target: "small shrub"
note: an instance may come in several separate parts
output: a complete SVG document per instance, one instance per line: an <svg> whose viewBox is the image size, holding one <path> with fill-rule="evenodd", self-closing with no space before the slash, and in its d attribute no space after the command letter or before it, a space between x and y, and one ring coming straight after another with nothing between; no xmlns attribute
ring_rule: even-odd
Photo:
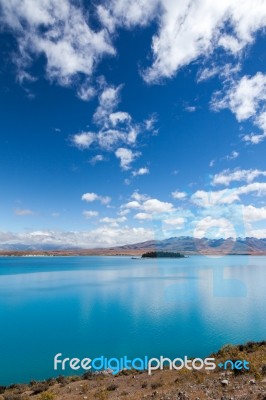
<svg viewBox="0 0 266 400"><path fill-rule="evenodd" d="M95 393L95 399L100 400L107 400L108 398L107 392L105 390L101 390Z"/></svg>
<svg viewBox="0 0 266 400"><path fill-rule="evenodd" d="M109 391L113 391L117 389L118 387L118 385L114 384L110 384L106 389Z"/></svg>
<svg viewBox="0 0 266 400"><path fill-rule="evenodd" d="M57 381L56 380L55 378L49 378L45 380L46 383L50 386L51 386L55 385Z"/></svg>
<svg viewBox="0 0 266 400"><path fill-rule="evenodd" d="M17 394L8 394L4 395L4 400L21 400L21 395Z"/></svg>
<svg viewBox="0 0 266 400"><path fill-rule="evenodd" d="M53 400L55 399L55 395L53 393L49 392L44 392L46 393L42 393L40 399L41 400Z"/></svg>
<svg viewBox="0 0 266 400"><path fill-rule="evenodd" d="M34 395L39 394L43 392L48 390L49 386L47 383L39 383L35 385L32 388L33 393Z"/></svg>
<svg viewBox="0 0 266 400"><path fill-rule="evenodd" d="M57 382L63 385L67 384L68 380L67 382L67 378L61 375L57 377L56 380Z"/></svg>
<svg viewBox="0 0 266 400"><path fill-rule="evenodd" d="M261 371L262 375L266 375L266 364L263 364L261 368Z"/></svg>
<svg viewBox="0 0 266 400"><path fill-rule="evenodd" d="M151 384L151 388L154 389L156 389L163 386L164 385L160 382L155 382Z"/></svg>
<svg viewBox="0 0 266 400"><path fill-rule="evenodd" d="M0 394L3 394L5 392L6 388L6 386L0 386Z"/></svg>
<svg viewBox="0 0 266 400"><path fill-rule="evenodd" d="M94 378L94 374L90 371L87 372L82 375L82 378L85 380L90 380Z"/></svg>
<svg viewBox="0 0 266 400"><path fill-rule="evenodd" d="M142 383L141 387L143 388L147 388L148 384L146 381Z"/></svg>

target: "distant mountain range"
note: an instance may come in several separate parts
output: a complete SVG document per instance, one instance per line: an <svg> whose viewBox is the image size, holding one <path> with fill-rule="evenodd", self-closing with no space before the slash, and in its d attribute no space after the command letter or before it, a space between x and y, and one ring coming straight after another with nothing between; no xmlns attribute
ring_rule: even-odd
<svg viewBox="0 0 266 400"><path fill-rule="evenodd" d="M199 239L191 237L180 237L173 237L163 240L150 241L112 248L113 250L120 251L126 250L139 251L145 251L150 250L178 252L186 254L196 254L200 253L209 254L219 254L223 253L230 254L266 254L266 238L260 239L252 237L232 239L234 238L220 239L211 239L205 238Z"/></svg>
<svg viewBox="0 0 266 400"><path fill-rule="evenodd" d="M208 254L212 255L227 254L247 254L266 255L266 238L260 239L251 237L232 239L234 238L220 239L209 239L205 238L199 239L191 237L183 237L173 237L162 240L154 240L133 244L108 248L87 249L67 246L37 245L32 246L28 245L15 244L0 246L0 254L5 255L45 254L50 255L140 255L147 251L162 251L179 252L186 255L199 254Z"/></svg>

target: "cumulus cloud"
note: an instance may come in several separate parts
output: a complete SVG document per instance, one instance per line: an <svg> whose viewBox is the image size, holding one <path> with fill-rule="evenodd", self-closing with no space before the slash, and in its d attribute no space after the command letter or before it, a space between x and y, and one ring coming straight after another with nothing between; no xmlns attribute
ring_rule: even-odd
<svg viewBox="0 0 266 400"><path fill-rule="evenodd" d="M142 241L155 239L153 230L142 227L135 228L129 227L112 227L107 225L88 231L63 231L43 230L19 233L5 232L0 232L0 243L3 247L7 244L22 244L30 246L38 245L39 247L52 245L55 246L71 247L90 248L118 246L127 244L131 244Z"/></svg>
<svg viewBox="0 0 266 400"><path fill-rule="evenodd" d="M110 203L111 199L109 196L102 196L97 194L93 192L89 192L84 194L83 194L81 198L84 201L89 202L93 202L97 200L101 202L101 203L105 205L109 203Z"/></svg>
<svg viewBox="0 0 266 400"><path fill-rule="evenodd" d="M258 71L258 73L252 77L248 76L243 76L240 80L232 81L226 93L220 92L215 95L212 101L212 108L217 111L223 109L228 108L235 114L236 118L239 122L250 120L258 128L263 132L256 134L252 133L244 136L243 140L248 143L257 144L266 138L266 114L265 110L266 94L266 75Z"/></svg>
<svg viewBox="0 0 266 400"><path fill-rule="evenodd" d="M252 193L257 196L261 196L266 194L266 183L260 182L254 182L256 183L251 183L247 185L231 189L226 189L215 191L209 191L199 190L194 193L191 197L192 202L197 205L201 207L212 207L218 205L227 204L231 204L237 201L240 201L240 196L250 194Z"/></svg>
<svg viewBox="0 0 266 400"><path fill-rule="evenodd" d="M145 195L141 195L137 192L134 192L132 196L136 200L133 200L123 205L122 204L122 209L136 209L144 212L145 213L136 214L139 216L134 218L141 219L148 219L145 214L157 214L170 213L176 210L175 209L173 205L173 204L168 202L164 202L154 198L150 198Z"/></svg>
<svg viewBox="0 0 266 400"><path fill-rule="evenodd" d="M96 211L87 210L83 211L83 215L86 216L84 217L88 219L94 217L96 217L100 214Z"/></svg>
<svg viewBox="0 0 266 400"><path fill-rule="evenodd" d="M238 181L245 181L248 183L252 182L255 179L260 176L266 176L266 171L264 171L256 169L252 169L246 170L236 169L232 171L230 169L226 169L219 173L214 175L213 179L212 180L212 185L219 185L219 184L227 186L231 184L231 182Z"/></svg>
<svg viewBox="0 0 266 400"><path fill-rule="evenodd" d="M254 237L260 239L265 239L266 237L266 229L254 229L250 227L247 231L247 236L250 237Z"/></svg>
<svg viewBox="0 0 266 400"><path fill-rule="evenodd" d="M84 149L88 149L92 144L95 140L96 137L94 133L92 132L82 132L72 136L72 141L73 145L82 150Z"/></svg>
<svg viewBox="0 0 266 400"><path fill-rule="evenodd" d="M173 218L168 218L164 220L164 223L168 225L172 226L176 229L180 229L184 227L185 218L181 217L175 217Z"/></svg>
<svg viewBox="0 0 266 400"><path fill-rule="evenodd" d="M132 172L132 175L135 176L139 176L149 174L150 170L149 172L149 168L145 167L142 167L137 170Z"/></svg>
<svg viewBox="0 0 266 400"><path fill-rule="evenodd" d="M253 41L255 33L266 25L266 7L263 0L255 0L252 4L252 11L249 0L242 0L215 2L211 0L204 0L200 1L190 0L185 0L179 3L177 8L175 1L167 0L160 0L159 30L154 36L152 41L153 63L151 67L145 71L144 77L149 82L153 82L163 77L171 77L182 67L201 57L209 56L215 48L219 47L236 57L242 49ZM230 35L226 31L226 25L230 25L232 29Z"/></svg>
<svg viewBox="0 0 266 400"><path fill-rule="evenodd" d="M93 156L90 160L89 162L93 165L94 165L99 162L104 161L104 156L100 154Z"/></svg>
<svg viewBox="0 0 266 400"><path fill-rule="evenodd" d="M95 132L88 131L75 134L71 138L72 144L81 150L85 149L89 149L92 145L102 151L110 152L114 152L117 158L119 158L121 167L124 171L130 169L130 164L142 153L130 149L137 147L138 137L140 133L144 134L146 132L153 129L154 119L148 123L146 119L140 123L136 123L128 112L117 110L120 99L120 93L122 85L116 86L108 85L103 78L100 82L101 90L98 98L99 104L94 113L93 118L93 122L95 126ZM143 175L148 172L148 168L144 167L133 173L133 175ZM100 154L91 160L92 163L102 160Z"/></svg>
<svg viewBox="0 0 266 400"><path fill-rule="evenodd" d="M202 238L206 237L215 239L222 238L227 238L229 237L236 238L236 233L233 225L228 219L224 218L214 218L208 215L208 217L201 219L197 224L194 231L194 238Z"/></svg>
<svg viewBox="0 0 266 400"><path fill-rule="evenodd" d="M229 63L225 63L227 64L222 63L222 65L217 65L215 62L208 60L207 66L200 68L197 75L197 82L200 82L208 80L215 77L215 76L219 76L224 82L231 82L234 77L240 72L241 68L241 66L239 62L235 64Z"/></svg>
<svg viewBox="0 0 266 400"><path fill-rule="evenodd" d="M85 81L79 85L79 87L77 91L77 95L81 100L85 101L89 101L96 95L96 91L94 87L92 85L90 81L89 82Z"/></svg>
<svg viewBox="0 0 266 400"><path fill-rule="evenodd" d="M81 3L68 0L41 0L37 2L33 0L0 0L2 11L1 23L16 36L20 57L20 66L28 65L36 57L44 53L46 60L46 72L49 79L55 79L61 84L69 84L78 75L85 75L85 81L93 74L96 66L103 56L115 55L115 50L112 43L121 28L128 29L147 26L155 22L156 31L152 39L151 48L153 56L152 65L142 73L147 82L155 82L165 77L173 77L179 69L200 58L207 59L218 47L230 55L237 57L245 47L253 42L257 32L266 26L266 8L264 0L253 0L251 8L249 0L224 0L219 2L211 0L185 0L179 1L178 6L171 0L119 0L103 1L92 10L94 18L97 18L98 30L94 29L90 23L90 13L82 7ZM80 93L80 97L85 100L92 95L86 82L84 88ZM230 31L226 28L230 25Z"/></svg>
<svg viewBox="0 0 266 400"><path fill-rule="evenodd" d="M127 170L131 168L131 163L141 154L138 152L133 152L132 150L124 148L118 148L115 153L116 156L119 160L120 158L120 163L121 167L123 170Z"/></svg>
<svg viewBox="0 0 266 400"><path fill-rule="evenodd" d="M130 29L136 26L145 26L152 21L152 19L157 17L158 13L158 8L161 2L157 0L152 1L140 0L112 0L110 1L105 1L105 3L97 7L98 15L104 26L105 24L111 33L114 31L116 27L122 26Z"/></svg>
<svg viewBox="0 0 266 400"><path fill-rule="evenodd" d="M91 76L100 58L104 55L114 55L115 51L111 43L110 38L105 29L101 28L97 31L90 27L89 22L89 13L82 8L80 2L78 5L70 0L40 0L36 1L32 0L0 0L2 14L1 23L16 36L20 58L18 62L20 69L24 69L31 64L34 58L44 54L46 61L46 74L49 79L55 80L62 85L69 85L79 75ZM89 95L81 90L80 94L83 98Z"/></svg>
<svg viewBox="0 0 266 400"><path fill-rule="evenodd" d="M220 99L214 99L212 104L214 109L220 110L218 109L228 108L235 114L238 121L240 122L248 119L256 114L262 101L266 101L266 75L259 72L253 77L245 76L241 78L241 79L233 84L228 91L225 96Z"/></svg>
<svg viewBox="0 0 266 400"><path fill-rule="evenodd" d="M149 199L149 196L148 195L139 193L139 192L137 189L136 192L135 190L131 196L131 198L139 202L141 202Z"/></svg>
<svg viewBox="0 0 266 400"><path fill-rule="evenodd" d="M110 217L105 217L100 219L100 222L108 225L113 227L117 227L122 223L126 221L128 219L124 216L121 216L116 218Z"/></svg>
<svg viewBox="0 0 266 400"><path fill-rule="evenodd" d="M172 197L177 200L184 200L187 196L188 195L184 192L176 190L177 191L172 192Z"/></svg>
<svg viewBox="0 0 266 400"><path fill-rule="evenodd" d="M116 87L112 86L105 85L105 86L99 96L99 105L96 110L94 114L93 118L96 123L101 125L105 125L109 126L110 115L112 115L114 110L117 106L119 102L119 97L122 86L120 85ZM111 118L111 123L113 122ZM116 124L113 125L116 126Z"/></svg>
<svg viewBox="0 0 266 400"><path fill-rule="evenodd" d="M249 206L243 206L243 215L245 220L249 222L264 220L266 219L266 207L262 207L258 208L252 205L247 205Z"/></svg>
<svg viewBox="0 0 266 400"><path fill-rule="evenodd" d="M134 215L134 218L138 220L150 220L152 219L152 215L147 213L145 213L141 212L143 213L138 213Z"/></svg>
<svg viewBox="0 0 266 400"><path fill-rule="evenodd" d="M239 157L239 152L235 151L232 151L230 154L225 157L227 160L233 160Z"/></svg>

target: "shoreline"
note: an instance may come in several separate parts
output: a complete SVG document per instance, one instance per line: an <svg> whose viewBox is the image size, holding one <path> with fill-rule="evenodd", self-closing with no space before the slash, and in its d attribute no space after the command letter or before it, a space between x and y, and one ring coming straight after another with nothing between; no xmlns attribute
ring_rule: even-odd
<svg viewBox="0 0 266 400"><path fill-rule="evenodd" d="M189 371L183 369L179 371L167 369L154 371L153 375L148 375L147 371L124 370L113 376L107 370L100 373L85 373L80 376L61 376L40 381L32 381L28 384L15 384L7 386L0 386L0 400L40 400L79 400L83 399L114 400L118 399L133 400L149 399L172 400L178 399L182 400L211 399L259 399L264 400L266 395L266 341L259 342L249 342L243 345L226 345L216 353L209 355L216 358L216 365L228 359L247 359L250 363L250 371L240 371L222 370L217 367L214 371L198 370Z"/></svg>
<svg viewBox="0 0 266 400"><path fill-rule="evenodd" d="M141 257L143 253L150 251L150 249L134 250L130 250L121 252L113 250L107 249L90 249L88 250L74 250L64 251L60 250L46 251L34 251L36 250L28 251L8 251L0 250L0 257L26 257L30 258L39 257L75 257L98 256L103 256L130 257ZM185 251L181 253L186 257L179 257L182 258L188 258L188 256L211 256L215 257L224 256L266 256L266 252L235 253L219 252L189 252ZM152 259L152 257L150 258L147 259Z"/></svg>

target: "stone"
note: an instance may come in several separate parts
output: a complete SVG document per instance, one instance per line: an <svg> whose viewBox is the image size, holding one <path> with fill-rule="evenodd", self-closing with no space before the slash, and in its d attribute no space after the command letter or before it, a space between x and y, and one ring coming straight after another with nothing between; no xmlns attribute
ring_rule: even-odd
<svg viewBox="0 0 266 400"><path fill-rule="evenodd" d="M229 380L227 379L225 379L221 381L221 384L224 386L228 386L229 384Z"/></svg>

